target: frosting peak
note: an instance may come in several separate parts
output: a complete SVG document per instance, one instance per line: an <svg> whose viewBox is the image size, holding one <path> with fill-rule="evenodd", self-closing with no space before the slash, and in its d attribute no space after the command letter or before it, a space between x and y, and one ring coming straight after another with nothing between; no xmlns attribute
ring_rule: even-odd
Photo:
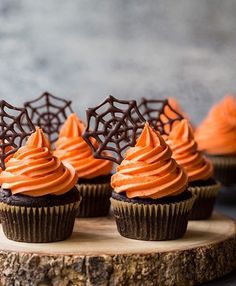
<svg viewBox="0 0 236 286"><path fill-rule="evenodd" d="M79 120L75 113L71 113L73 114L70 114L62 127L60 131L60 137L75 137L82 136L83 132L85 128L85 126L83 122Z"/></svg>
<svg viewBox="0 0 236 286"><path fill-rule="evenodd" d="M174 127L169 136L169 140L177 143L179 142L183 142L190 141L194 140L194 136L192 127L186 119L183 119ZM194 143L196 144L195 141Z"/></svg>
<svg viewBox="0 0 236 286"><path fill-rule="evenodd" d="M171 132L167 141L173 152L173 157L177 162L179 164L184 168L188 175L190 181L202 180L206 180L212 176L213 172L213 167L211 163L197 150L197 144L194 138L193 131L188 121L185 119L175 125Z"/></svg>
<svg viewBox="0 0 236 286"><path fill-rule="evenodd" d="M21 194L36 197L50 194L53 195L60 195L65 193L72 189L78 180L78 177L73 167L69 164L65 165L57 158L53 156L50 150L50 145L48 140L41 129L38 128L29 138L25 146L21 147L6 164L6 168L0 175L0 184L2 188L11 190L12 194Z"/></svg>
<svg viewBox="0 0 236 286"><path fill-rule="evenodd" d="M144 128L139 138L138 138L135 146L138 147L153 147L157 145L158 143L160 144L164 142L159 142L163 139L161 137L153 136L152 129L150 128L149 127L148 123L146 123Z"/></svg>
<svg viewBox="0 0 236 286"><path fill-rule="evenodd" d="M117 193L125 192L129 198L138 197L157 199L166 196L171 196L179 194L186 189L188 181L187 176L183 169L171 157L172 153L169 147L159 133L152 128L151 128L147 122L135 146L129 149L126 153L125 159L122 161L121 165L117 167L117 172L112 177L112 186Z"/></svg>
<svg viewBox="0 0 236 286"><path fill-rule="evenodd" d="M199 149L205 151L210 154L217 155L232 155L236 154L236 99L234 95L227 95L219 103L212 107L205 120L200 124L195 133L195 137L199 147Z"/></svg>
<svg viewBox="0 0 236 286"><path fill-rule="evenodd" d="M81 136L85 128L85 125L79 119L75 114L71 114L65 122L62 128L58 139L55 144L57 149L54 151L54 155L59 158L64 162L68 162L75 168L77 172L79 177L88 179L104 175L111 173L112 168L112 164L110 161L98 159L95 159L90 148Z"/></svg>
<svg viewBox="0 0 236 286"><path fill-rule="evenodd" d="M26 146L29 146L41 148L46 148L50 150L50 143L48 139L41 129L38 127L36 127L36 131L32 134L30 136L27 141Z"/></svg>

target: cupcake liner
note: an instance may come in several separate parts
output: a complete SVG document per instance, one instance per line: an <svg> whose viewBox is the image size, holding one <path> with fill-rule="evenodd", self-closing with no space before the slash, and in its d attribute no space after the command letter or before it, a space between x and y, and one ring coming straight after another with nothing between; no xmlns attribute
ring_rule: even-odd
<svg viewBox="0 0 236 286"><path fill-rule="evenodd" d="M75 219L78 207L79 207L80 201L76 202L58 206L42 207L35 207L17 206L9 205L5 203L1 202L0 205L0 215L2 223L3 231L7 238L16 241L23 242L40 243L53 242L63 240L69 237L72 233Z"/></svg>
<svg viewBox="0 0 236 286"><path fill-rule="evenodd" d="M236 171L236 156L208 156L208 157L212 162L214 166L214 175L215 179L221 182L223 186L224 185L227 186L231 185L236 184L236 175L235 177Z"/></svg>
<svg viewBox="0 0 236 286"><path fill-rule="evenodd" d="M80 205L80 207L77 214L77 217L98 217L107 216L109 212L110 207L110 203L111 191L110 183L105 183L103 184L77 184L76 186L80 193L82 197L82 201Z"/></svg>
<svg viewBox="0 0 236 286"><path fill-rule="evenodd" d="M190 220L197 220L208 219L212 214L214 207L215 201L220 189L220 183L216 183L216 184L208 186L199 186L189 187L188 190L192 192L192 194L196 196L195 202L194 202L192 210L189 217Z"/></svg>
<svg viewBox="0 0 236 286"><path fill-rule="evenodd" d="M163 240L170 240L182 237L186 232L188 221L188 217L194 202L194 195L192 197L183 201L169 204L153 204L131 203L118 200L111 198L111 202L118 230L121 235L125 237L140 240L152 240L156 241Z"/></svg>

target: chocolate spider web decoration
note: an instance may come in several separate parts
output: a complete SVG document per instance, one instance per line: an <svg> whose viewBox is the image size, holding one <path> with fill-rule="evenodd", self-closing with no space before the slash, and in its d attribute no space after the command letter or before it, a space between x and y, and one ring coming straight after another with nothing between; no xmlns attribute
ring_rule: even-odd
<svg viewBox="0 0 236 286"><path fill-rule="evenodd" d="M169 99L160 100L162 99L150 99L142 98L140 103L138 106L139 109L144 118L145 118L153 128L159 131L161 135L166 135L168 136L173 127L175 123L176 122L180 121L185 118L171 106L168 100ZM167 114L167 110L169 110L172 114L172 116L171 116Z"/></svg>
<svg viewBox="0 0 236 286"><path fill-rule="evenodd" d="M92 149L95 158L106 159L120 164L123 159L124 152L127 148L135 145L137 138L145 124L145 120L139 111L136 101L119 100L112 96L109 96L106 100L97 107L87 109L87 126L83 136L84 139Z"/></svg>
<svg viewBox="0 0 236 286"><path fill-rule="evenodd" d="M5 168L5 161L7 157L15 153L22 145L25 139L29 136L35 131L35 127L29 117L27 110L24 108L18 108L11 105L4 100L0 100L0 166L3 171ZM21 123L23 120L28 123L25 127Z"/></svg>
<svg viewBox="0 0 236 286"><path fill-rule="evenodd" d="M74 113L71 107L71 102L61 98L55 96L47 92L46 92L37 98L31 101L26 102L24 106L28 109L29 116L33 123L43 129L43 130L47 135L51 143L53 143L57 140L59 131L64 122L67 118L70 113Z"/></svg>

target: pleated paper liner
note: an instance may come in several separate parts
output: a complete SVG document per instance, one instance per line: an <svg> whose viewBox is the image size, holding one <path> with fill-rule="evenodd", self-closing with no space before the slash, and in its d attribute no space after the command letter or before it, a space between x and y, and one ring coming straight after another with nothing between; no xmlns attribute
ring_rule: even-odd
<svg viewBox="0 0 236 286"><path fill-rule="evenodd" d="M102 184L77 184L76 186L80 193L82 197L82 199L77 215L77 217L98 217L107 216L109 212L110 208L110 204L111 190L110 183L104 183Z"/></svg>
<svg viewBox="0 0 236 286"><path fill-rule="evenodd" d="M147 204L127 202L111 198L111 202L114 216L116 220L117 228L120 234L125 237L133 239L150 241L171 240L179 238L185 234L187 227L189 214L194 202L194 195L189 198L179 202L166 204Z"/></svg>
<svg viewBox="0 0 236 286"><path fill-rule="evenodd" d="M75 219L78 209L80 201L58 206L40 207L13 206L2 202L0 204L0 215L2 222L3 231L7 238L16 241L22 242L37 243L41 243L54 242L64 240L69 237L72 233Z"/></svg>
<svg viewBox="0 0 236 286"><path fill-rule="evenodd" d="M196 199L193 206L189 219L192 220L199 220L208 219L212 214L214 207L215 201L220 189L220 183L216 182L214 185L189 187L188 190L192 192L192 194L196 196Z"/></svg>
<svg viewBox="0 0 236 286"><path fill-rule="evenodd" d="M236 184L236 156L217 156L207 155L207 156L212 162L214 166L214 178L223 184L221 185L228 186Z"/></svg>

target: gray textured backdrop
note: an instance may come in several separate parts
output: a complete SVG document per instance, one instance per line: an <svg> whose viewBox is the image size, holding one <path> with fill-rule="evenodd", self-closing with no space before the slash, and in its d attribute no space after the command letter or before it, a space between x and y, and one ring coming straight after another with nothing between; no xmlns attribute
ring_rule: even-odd
<svg viewBox="0 0 236 286"><path fill-rule="evenodd" d="M154 1L114 0L52 0L44 1L22 0L0 0L0 83L1 97L19 105L25 100L31 99L39 95L45 90L68 99L74 99L74 108L84 118L84 108L100 102L105 96L111 93L119 98L137 98L143 96L176 96L191 115L194 122L198 122L206 113L211 104L222 97L225 92L236 90L236 0L177 0Z"/></svg>

